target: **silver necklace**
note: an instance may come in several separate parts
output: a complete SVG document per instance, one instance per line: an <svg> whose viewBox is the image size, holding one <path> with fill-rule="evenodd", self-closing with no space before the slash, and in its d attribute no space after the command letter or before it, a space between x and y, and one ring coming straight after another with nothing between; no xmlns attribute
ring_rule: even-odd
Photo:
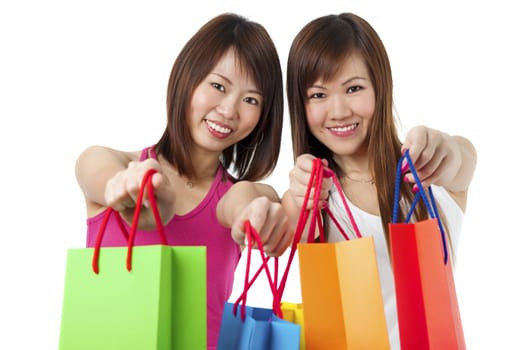
<svg viewBox="0 0 527 350"><path fill-rule="evenodd" d="M356 179L352 178L348 175L346 173L345 177L351 181L360 183L364 184L368 184L372 185L375 184L375 179L373 177L369 179L366 180L362 179Z"/></svg>

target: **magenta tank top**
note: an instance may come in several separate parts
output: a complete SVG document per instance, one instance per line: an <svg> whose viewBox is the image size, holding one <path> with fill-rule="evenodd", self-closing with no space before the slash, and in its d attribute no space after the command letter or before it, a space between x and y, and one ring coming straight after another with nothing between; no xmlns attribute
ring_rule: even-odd
<svg viewBox="0 0 527 350"><path fill-rule="evenodd" d="M223 227L218 221L216 215L216 207L218 202L232 185L225 170L220 166L208 193L198 206L186 214L181 216L175 215L165 226L166 237L169 245L178 246L206 246L207 256L207 339L208 349L216 349L224 303L228 300L232 291L235 269L240 257L240 248L231 238L230 229ZM127 246L127 242L114 215L111 215L102 242L103 247ZM94 247L100 224L104 215L104 211L87 219L87 247ZM135 245L145 245L160 244L159 236L156 230L148 231L137 230L135 241ZM155 157L152 147L143 149L140 160L147 159L149 154ZM125 223L126 228L130 230L129 226Z"/></svg>

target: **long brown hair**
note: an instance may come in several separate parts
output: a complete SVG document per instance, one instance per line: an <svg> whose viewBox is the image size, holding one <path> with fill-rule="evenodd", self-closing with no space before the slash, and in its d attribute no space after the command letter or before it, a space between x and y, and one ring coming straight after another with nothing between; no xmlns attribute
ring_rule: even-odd
<svg viewBox="0 0 527 350"><path fill-rule="evenodd" d="M304 153L327 159L331 168L341 177L343 172L334 160L331 150L314 137L308 128L305 106L307 99L307 90L317 79L330 80L351 54L360 54L364 60L375 92L375 109L368 135L368 151L370 163L376 183L380 213L387 242L389 241L388 225L392 220L396 167L401 154L401 142L398 136L393 100L393 83L389 59L383 43L376 32L367 21L352 13L343 13L336 15L327 15L311 21L297 34L291 46L288 59L286 88L290 115L294 159ZM402 202L410 203L414 196L409 186L401 186ZM416 209L414 219L421 220L428 218L424 205L420 204ZM403 220L401 210L399 210L400 216L399 221Z"/></svg>
<svg viewBox="0 0 527 350"><path fill-rule="evenodd" d="M263 95L262 112L257 125L247 137L223 151L220 160L225 169L230 169L237 180L259 180L270 174L276 166L280 148L284 105L283 100L283 78L278 53L268 33L263 26L236 14L226 13L213 18L198 30L185 45L174 62L167 89L167 126L156 147L156 151L176 167L181 174L191 177L195 176L192 160L188 155L194 145L186 123L186 119L192 95L196 88L229 49L233 49L240 66L253 80Z"/></svg>

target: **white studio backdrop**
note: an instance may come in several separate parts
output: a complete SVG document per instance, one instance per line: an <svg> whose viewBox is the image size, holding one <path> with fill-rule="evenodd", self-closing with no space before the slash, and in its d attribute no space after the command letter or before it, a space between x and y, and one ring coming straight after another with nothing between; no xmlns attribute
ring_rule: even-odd
<svg viewBox="0 0 527 350"><path fill-rule="evenodd" d="M79 153L90 144L101 144L125 150L136 150L156 142L164 129L166 85L172 64L182 46L199 27L212 17L223 12L237 12L263 24L274 39L282 60L284 73L289 46L296 32L311 19L331 13L354 12L367 20L377 29L390 55L394 77L396 107L404 129L423 124L470 138L479 151L479 163L470 193L468 207L457 261L456 282L468 349L527 349L524 318L527 313L525 280L526 230L523 224L525 189L521 180L526 143L522 126L526 116L524 104L527 59L524 35L527 29L520 7L511 1L446 1L426 4L418 1L304 1L300 2L202 1L182 2L134 1L51 1L1 2L0 7L0 138L3 164L0 174L3 195L0 254L0 349L56 349L58 342L66 252L68 248L85 246L86 215L83 198L74 177L74 163ZM292 163L288 118L286 112L281 157L275 173L268 180L281 195L288 185L288 173ZM286 293L290 300L298 296L298 287L290 280ZM237 289L242 274L237 270ZM251 300L266 300L257 295Z"/></svg>

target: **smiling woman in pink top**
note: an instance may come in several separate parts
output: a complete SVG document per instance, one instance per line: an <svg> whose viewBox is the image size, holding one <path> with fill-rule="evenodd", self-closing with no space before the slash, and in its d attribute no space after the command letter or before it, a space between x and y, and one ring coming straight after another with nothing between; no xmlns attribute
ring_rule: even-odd
<svg viewBox="0 0 527 350"><path fill-rule="evenodd" d="M167 127L157 143L137 151L122 151L100 146L91 146L81 153L76 163L76 177L86 199L88 222L87 246L93 246L104 208L114 207L129 224L132 218L140 183L147 170L156 168L157 172L152 178L157 202L170 245L198 245L207 247L207 341L209 349L215 349L224 305L231 293L235 269L245 240L242 224L247 218L260 234L269 255L279 255L286 249L292 238L287 218L275 190L270 186L254 182L265 178L275 168L279 153L283 114L282 77L279 58L275 47L267 32L261 25L234 14L222 14L210 20L185 45L174 63L168 84L167 99ZM140 217L140 231L135 239L137 244L159 244L158 235L154 233L155 223L148 209ZM115 222L110 222L104 237L103 246L123 246L127 244Z"/></svg>

